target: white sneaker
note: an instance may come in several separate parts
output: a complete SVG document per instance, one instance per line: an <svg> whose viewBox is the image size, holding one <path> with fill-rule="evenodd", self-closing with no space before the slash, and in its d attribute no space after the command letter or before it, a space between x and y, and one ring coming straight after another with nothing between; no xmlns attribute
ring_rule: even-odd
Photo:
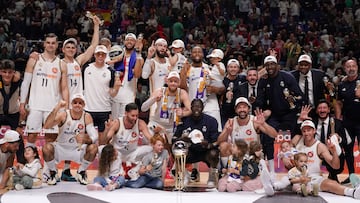
<svg viewBox="0 0 360 203"><path fill-rule="evenodd" d="M360 199L360 185L358 185L355 189L353 195L354 199Z"/></svg>
<svg viewBox="0 0 360 203"><path fill-rule="evenodd" d="M267 168L264 160L260 160L259 165L261 170L260 179L263 185L264 191L265 189L265 194L269 196L273 196L275 192L273 186L270 173L269 172Z"/></svg>
<svg viewBox="0 0 360 203"><path fill-rule="evenodd" d="M16 184L15 187L15 188L17 191L22 190L24 190L24 186L20 184Z"/></svg>

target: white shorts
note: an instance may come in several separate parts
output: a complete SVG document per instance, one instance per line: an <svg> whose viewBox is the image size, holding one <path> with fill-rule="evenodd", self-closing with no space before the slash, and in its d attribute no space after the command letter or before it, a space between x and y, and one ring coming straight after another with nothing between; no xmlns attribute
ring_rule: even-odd
<svg viewBox="0 0 360 203"><path fill-rule="evenodd" d="M52 142L54 143L50 143L54 146L55 153L54 158L55 156L55 161L58 163L62 161L63 160L69 160L73 161L77 163L81 163L86 152L86 144L83 144L80 150L78 150L78 147L74 148L69 146L60 145L60 144L56 142Z"/></svg>
<svg viewBox="0 0 360 203"><path fill-rule="evenodd" d="M42 130L43 124L50 113L50 111L43 111L31 109L27 118L26 125L26 132L29 133L40 133ZM58 127L57 125L53 127L48 129L44 129L43 133L56 134L58 133Z"/></svg>

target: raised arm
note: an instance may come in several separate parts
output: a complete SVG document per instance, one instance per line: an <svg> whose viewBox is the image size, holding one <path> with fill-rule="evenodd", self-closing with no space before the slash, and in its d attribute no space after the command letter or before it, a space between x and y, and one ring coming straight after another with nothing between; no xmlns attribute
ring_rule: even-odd
<svg viewBox="0 0 360 203"><path fill-rule="evenodd" d="M98 16L94 15L92 19L93 20L94 28L93 27L94 32L92 38L92 40L90 45L86 50L85 52L76 57L76 59L80 65L81 68L87 61L89 61L92 57L96 47L99 43L99 33L100 21L101 21Z"/></svg>
<svg viewBox="0 0 360 203"><path fill-rule="evenodd" d="M61 90L62 98L68 105L70 100L69 95L69 91L67 83L67 66L65 62L61 61L60 63L61 67L61 73L60 86Z"/></svg>
<svg viewBox="0 0 360 203"><path fill-rule="evenodd" d="M66 117L66 112L64 111L60 112L60 109L65 108L66 108L67 104L64 100L61 100L54 108L47 117L44 124L44 128L47 129L51 128L56 125L60 124L60 123L65 121Z"/></svg>

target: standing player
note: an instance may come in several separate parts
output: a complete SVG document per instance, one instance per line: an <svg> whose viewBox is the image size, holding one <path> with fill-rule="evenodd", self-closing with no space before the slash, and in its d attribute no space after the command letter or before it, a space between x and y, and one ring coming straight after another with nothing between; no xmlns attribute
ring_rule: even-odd
<svg viewBox="0 0 360 203"><path fill-rule="evenodd" d="M52 33L46 35L44 43L44 52L40 54L39 59L29 58L25 69L24 80L21 87L20 100L20 114L25 118L27 113L25 109L25 105L28 98L29 110L29 114L27 118L27 123L26 130L28 134L28 146L35 146L36 137L42 130L42 125L48 115L55 105L59 102L61 98L67 102L69 99L69 93L67 83L67 69L66 64L59 59L56 55L56 51L58 47L58 40L56 35ZM50 129L44 130L45 134L46 142L53 141L58 131L56 127Z"/></svg>
<svg viewBox="0 0 360 203"><path fill-rule="evenodd" d="M120 72L120 77L121 87L117 95L113 98L112 109L112 116L114 119L123 116L125 112L125 105L135 101L136 94L137 80L141 76L142 68L144 61L140 54L135 48L137 41L142 39L137 39L133 33L130 33L125 36L124 46L125 52L123 57L119 63L115 63L114 67L115 71Z"/></svg>

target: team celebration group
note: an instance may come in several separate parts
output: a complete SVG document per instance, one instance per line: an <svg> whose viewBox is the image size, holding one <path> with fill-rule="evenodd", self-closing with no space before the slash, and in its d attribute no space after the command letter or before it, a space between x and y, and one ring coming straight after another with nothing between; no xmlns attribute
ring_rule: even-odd
<svg viewBox="0 0 360 203"><path fill-rule="evenodd" d="M328 192L360 199L360 179L355 175L354 156L353 152L355 141L360 139L360 80L357 59L348 58L342 66L347 76L330 78L323 71L312 68L312 57L306 54L299 55L295 69L290 71L281 70L276 51L272 50L264 59L261 68L255 67L244 70L237 59L224 60L224 52L218 48L204 54L202 46L193 46L189 58L184 55L185 45L182 40L175 40L170 43L161 37L151 42L145 57L141 54L143 46L143 38L132 33L126 34L122 45L114 45L106 38L99 39L100 18L93 16L94 31L90 46L82 53L76 56L78 41L71 37L62 43L62 60L57 55L59 42L55 34L46 34L43 53L32 53L26 65L25 73L21 76L15 69L14 62L6 59L0 62L0 102L1 124L10 126L0 140L0 188L12 186L17 190L40 188L45 181L49 185L56 185L58 181L77 181L89 190L105 190L112 191L123 187L163 189L167 171L176 171L172 149L186 149L186 164L192 164L192 171L187 171L183 180L186 185L200 180L199 162L205 162L209 169L208 187L216 187L219 192L254 191L263 189L268 196L274 195L275 191L289 188L298 194L318 196L319 191ZM278 157L289 171L287 175L278 180L275 173L274 154L274 140L280 132L291 133L291 140L283 141ZM148 79L150 96L140 100L138 96L139 78ZM89 181L86 170L97 156L99 161L97 176ZM42 148L43 165L36 145L39 135L44 136L46 142ZM340 183L337 176L343 171L345 162L350 176ZM76 174L72 175L70 169L71 161L79 164ZM61 176L57 171L57 163L65 161ZM144 112L149 112L148 121L138 118ZM322 164L326 166L329 175L325 177L321 169Z"/></svg>

